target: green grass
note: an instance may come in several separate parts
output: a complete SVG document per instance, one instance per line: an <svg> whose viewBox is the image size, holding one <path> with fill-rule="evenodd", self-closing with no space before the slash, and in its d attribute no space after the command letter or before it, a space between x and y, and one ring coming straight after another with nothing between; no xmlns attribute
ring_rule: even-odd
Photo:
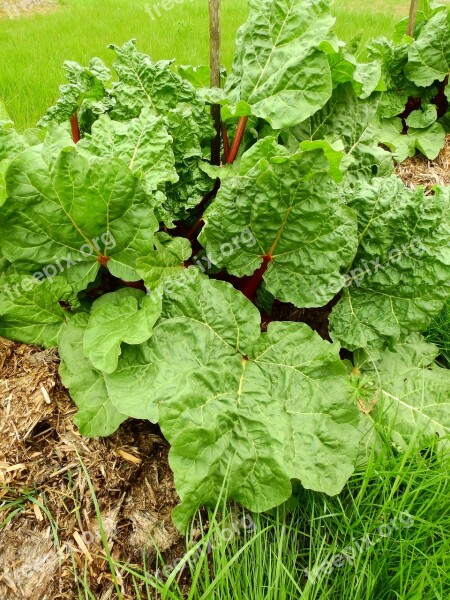
<svg viewBox="0 0 450 600"><path fill-rule="evenodd" d="M425 456L409 453L397 456L390 448L382 456L372 457L367 468L356 473L339 496L333 498L301 490L292 513L285 507L269 515L250 515L227 508L207 515L209 525L201 537L188 536L186 554L180 556L177 566L164 564L161 558L141 569L117 563L114 568L134 582L135 599L188 600L332 600L443 600L450 597L450 550L449 459L435 454ZM89 583L82 571L76 575L83 588L84 597L89 598ZM330 570L333 559L340 565ZM186 573L192 583L186 586Z"/></svg>
<svg viewBox="0 0 450 600"><path fill-rule="evenodd" d="M106 48L109 43L120 44L134 37L142 50L150 54L153 59L174 58L181 64L208 64L208 0L187 0L175 4L171 11L161 11L161 16L154 19L146 12L145 7L155 5L155 0L62 0L60 9L54 12L12 19L6 18L0 19L0 95L19 129L33 126L58 96L58 87L63 81L62 65L65 59L85 63L93 56L98 56L110 64L114 54ZM385 0L369 1L335 0L334 12L337 17L336 31L342 39L349 40L360 31L363 33L362 48L368 37L390 34L396 21L408 12L409 0ZM237 28L245 20L247 12L245 0L222 0L222 61L228 68L231 64L234 50L234 39Z"/></svg>
<svg viewBox="0 0 450 600"><path fill-rule="evenodd" d="M436 344L441 350L441 358L440 360L445 366L450 367L450 303L447 303L444 309L433 321L427 333L427 337L429 341Z"/></svg>

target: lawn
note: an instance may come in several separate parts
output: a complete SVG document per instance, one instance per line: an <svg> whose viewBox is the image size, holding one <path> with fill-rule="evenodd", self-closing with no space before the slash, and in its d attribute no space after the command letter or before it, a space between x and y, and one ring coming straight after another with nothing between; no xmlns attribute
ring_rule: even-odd
<svg viewBox="0 0 450 600"><path fill-rule="evenodd" d="M146 0L62 0L59 10L15 18L0 17L0 95L19 129L33 126L58 96L58 87L63 81L62 65L65 59L85 63L93 56L98 56L110 64L113 54L106 48L109 43L119 44L136 37L140 48L156 59L175 58L179 63L204 64L208 62L208 0L186 0L176 3L171 11L157 10L158 2ZM408 13L409 0L378 0L374 3L366 0L356 3L349 0L335 0L334 11L337 18L336 30L341 39L348 40L359 32L363 34L361 50L367 38L382 35L390 35L395 22ZM236 30L246 17L246 3L241 0L222 0L223 63L229 67L232 60Z"/></svg>

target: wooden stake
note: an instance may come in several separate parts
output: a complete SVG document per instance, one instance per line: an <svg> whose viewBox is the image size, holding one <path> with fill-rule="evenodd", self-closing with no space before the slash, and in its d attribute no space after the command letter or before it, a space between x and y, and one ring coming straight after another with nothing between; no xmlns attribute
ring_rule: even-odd
<svg viewBox="0 0 450 600"><path fill-rule="evenodd" d="M220 87L220 59L221 47L220 24L220 0L209 0L210 22L210 66L211 74L210 83L211 87ZM214 105L210 108L213 119L216 132L216 136L213 140L211 146L211 163L215 165L219 166L221 162L221 118L219 105Z"/></svg>
<svg viewBox="0 0 450 600"><path fill-rule="evenodd" d="M414 36L414 32L416 24L418 8L418 4L419 0L411 0L409 19L406 34L412 37Z"/></svg>

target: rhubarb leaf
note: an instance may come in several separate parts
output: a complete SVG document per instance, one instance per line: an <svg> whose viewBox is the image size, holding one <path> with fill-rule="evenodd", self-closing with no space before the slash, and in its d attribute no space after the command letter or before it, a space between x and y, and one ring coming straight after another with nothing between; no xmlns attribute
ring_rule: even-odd
<svg viewBox="0 0 450 600"><path fill-rule="evenodd" d="M355 254L357 245L355 215L340 201L336 184L329 176L330 164L321 148L287 157L282 147L278 156L262 159L246 174L228 178L223 182L217 198L204 215L205 225L200 238L212 263L239 277L252 275L263 263L264 258L270 262L264 276L267 290L281 301L290 302L299 307L325 306L339 291L345 281L340 274ZM245 243L234 243L247 229L253 236ZM258 144L268 144L263 140Z"/></svg>
<svg viewBox="0 0 450 600"><path fill-rule="evenodd" d="M83 342L83 347L85 355L96 369L105 373L113 373L117 368L122 343L133 345L142 344L151 337L154 324L160 318L162 307L161 298L155 294L147 295L142 291L129 288L125 288L118 291L104 295L93 303Z"/></svg>
<svg viewBox="0 0 450 600"><path fill-rule="evenodd" d="M69 314L62 307L60 303L71 300L73 295L71 288L62 277L46 278L42 276L34 277L29 275L9 274L0 275L0 335L9 339L17 340L26 343L46 347L52 347L57 346L60 331Z"/></svg>
<svg viewBox="0 0 450 600"><path fill-rule="evenodd" d="M191 257L192 251L190 242L184 238L173 238L167 234L163 233L159 233L155 235L155 250L142 258L138 259L136 268L140 276L142 277L147 288L151 290L155 290L182 274L185 269L184 263Z"/></svg>
<svg viewBox="0 0 450 600"><path fill-rule="evenodd" d="M434 195L426 196L421 188L414 191L408 189L396 178L375 179L372 184L360 185L348 202L357 214L360 243L358 252L349 270L348 280L342 298L333 310L330 319L331 339L338 340L348 349L379 347L387 344L391 346L411 332L424 330L443 307L445 300L450 297L450 250L448 242L450 238L450 194L445 188L437 188Z"/></svg>
<svg viewBox="0 0 450 600"><path fill-rule="evenodd" d="M450 11L446 10L441 10L434 15L422 28L418 37L411 45L408 52L409 61L405 68L405 73L408 79L413 82L418 86L425 87L431 86L436 81L443 81L448 75L450 71Z"/></svg>
<svg viewBox="0 0 450 600"><path fill-rule="evenodd" d="M291 495L291 479L299 479L305 487L331 494L339 493L352 471L359 444L357 408L349 399L346 369L339 358L339 346L324 341L303 323L272 323L267 333L260 334L258 310L229 284L200 277L188 287L166 299L165 319L154 329L154 335L147 344L147 361L153 356L151 364L136 366L135 356L127 368L122 361L117 372L108 377L108 386L113 392L117 410L142 417L154 417L158 406L160 426L171 445L170 459L182 504L174 512L175 523L182 529L200 505L217 503L225 482L228 497L255 511L267 510L286 500ZM126 378L132 376L138 383L131 396L136 405L130 406L130 395L125 392Z"/></svg>
<svg viewBox="0 0 450 600"><path fill-rule="evenodd" d="M309 119L300 125L290 129L291 140L288 141L290 149L295 149L297 142L305 140L327 140L331 145L341 141L344 145L345 157L342 162L342 169L345 174L346 181L350 183L360 180L371 180L374 175L387 175L393 172L392 158L389 153L379 148L379 140L375 129L374 122L379 103L379 98L373 98L363 101L358 99L351 85L347 83L338 87L333 93L332 97L325 107Z"/></svg>
<svg viewBox="0 0 450 600"><path fill-rule="evenodd" d="M411 442L421 448L438 441L441 447L448 446L450 437L450 374L448 370L439 367L434 362L439 352L438 348L426 343L418 334L412 334L402 344L398 344L394 349L372 355L360 350L355 354L355 363L359 372L360 386L373 408L370 418L381 426L396 447L404 451Z"/></svg>
<svg viewBox="0 0 450 600"><path fill-rule="evenodd" d="M105 158L118 158L124 161L130 169L134 173L141 179L145 192L151 195L168 181L174 183L179 180L175 167L175 159L172 148L172 138L168 132L164 117L155 117L147 107L142 112L139 117L126 122L114 121L105 115L95 122L92 128L92 133L79 142L78 147L88 156L92 154Z"/></svg>
<svg viewBox="0 0 450 600"><path fill-rule="evenodd" d="M106 264L113 275L131 281L140 279L135 270L135 260L152 250L153 233L158 227L148 198L127 166L118 159L97 159L89 161L71 148L56 154L53 147L48 148L44 146L27 149L15 158L8 169L6 177L8 194L12 199L3 205L0 226L0 247L4 256L21 272L48 271L54 275L62 274L77 292L83 289L95 278L101 263Z"/></svg>
<svg viewBox="0 0 450 600"><path fill-rule="evenodd" d="M94 57L87 68L71 61L65 61L64 70L68 83L60 87L60 97L55 106L51 107L40 121L39 126L45 127L52 121L59 123L67 122L74 114L78 113L79 124L82 130L89 131L92 124L109 106L106 86L111 78L110 71L100 59Z"/></svg>
<svg viewBox="0 0 450 600"><path fill-rule="evenodd" d="M135 45L135 41L131 40L120 47L113 45L108 46L115 52L116 56L113 66L120 80L113 84L111 95L114 99L115 105L111 114L112 118L119 120L129 120L133 118L137 118L145 107L151 108L155 115L164 115L170 110L175 109L181 104L188 104L192 106L198 123L210 124L209 118L205 109L205 105L192 85L174 72L171 67L173 61L165 61L153 62L150 57L138 51Z"/></svg>
<svg viewBox="0 0 450 600"><path fill-rule="evenodd" d="M410 127L408 131L408 136L414 140L414 146L425 156L430 160L434 160L437 158L445 144L446 135L443 126L439 123L435 123L426 128L416 129Z"/></svg>
<svg viewBox="0 0 450 600"><path fill-rule="evenodd" d="M223 103L229 105L234 115L252 115L265 119L275 130L292 126L305 120L325 105L331 95L332 89L331 73L326 54L321 45L333 39L330 33L335 19L330 15L327 2L323 0L312 2L308 0L250 0L250 13L247 23L241 27L237 35L233 72L226 82Z"/></svg>
<svg viewBox="0 0 450 600"><path fill-rule="evenodd" d="M76 315L66 323L61 333L59 344L59 352L61 360L60 373L63 384L70 389L71 397L79 409L74 421L79 428L82 435L89 436L107 436L112 434L128 417L118 412L111 402L103 374L92 366L81 350L83 346L83 339L89 318L87 313L81 313Z"/></svg>
<svg viewBox="0 0 450 600"><path fill-rule="evenodd" d="M421 129L426 128L435 123L437 119L437 109L435 105L429 104L421 110L416 110L411 113L406 119L406 123L408 127L412 127L417 129Z"/></svg>

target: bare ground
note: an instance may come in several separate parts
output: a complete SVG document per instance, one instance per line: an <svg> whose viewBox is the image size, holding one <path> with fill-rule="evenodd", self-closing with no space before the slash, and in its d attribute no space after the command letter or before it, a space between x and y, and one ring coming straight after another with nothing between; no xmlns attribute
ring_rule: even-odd
<svg viewBox="0 0 450 600"><path fill-rule="evenodd" d="M167 457L168 447L156 428L145 422L135 421L125 423L115 435L105 440L89 440L81 437L73 423L74 406L61 384L57 373L58 361L56 353L14 343L0 338L0 502L5 506L0 512L0 599L4 600L15 599L52 600L78 597L74 585L72 555L80 571L87 565L91 588L97 599L115 598L110 573L104 559L95 557L104 555L92 497L80 460L84 463L94 486L113 557L119 561L142 565L144 551L150 571L155 554L155 546L170 558L182 555L184 545L171 520L171 511L178 502ZM130 598L131 583L124 572L121 584L125 598ZM14 499L20 502L21 510L14 516ZM57 543L52 526L57 530ZM34 498L37 504L26 498ZM5 527L1 526L10 517Z"/></svg>
<svg viewBox="0 0 450 600"><path fill-rule="evenodd" d="M0 0L0 18L7 18L14 19L19 17L28 16L38 13L43 13L41 14L52 12L58 9L59 4L58 0Z"/></svg>

